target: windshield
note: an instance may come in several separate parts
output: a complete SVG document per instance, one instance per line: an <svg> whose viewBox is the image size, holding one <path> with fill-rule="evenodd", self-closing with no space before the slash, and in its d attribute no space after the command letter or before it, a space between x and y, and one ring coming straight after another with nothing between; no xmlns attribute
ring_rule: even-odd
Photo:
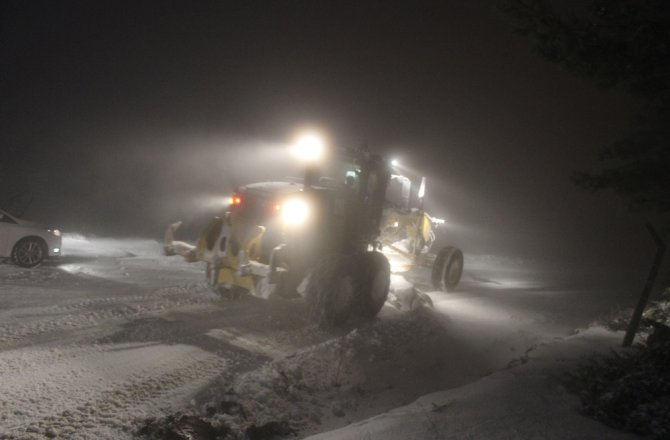
<svg viewBox="0 0 670 440"><path fill-rule="evenodd" d="M360 166L344 154L340 154L319 165L316 169L316 175L318 179L315 181L319 186L328 187L341 187L346 186L355 189L359 189L359 184L361 171Z"/></svg>
<svg viewBox="0 0 670 440"><path fill-rule="evenodd" d="M24 194L13 194L11 195L7 195L3 197L0 197L0 207L4 212L9 214L14 217L18 218L22 218L24 214L32 204L33 200L31 196Z"/></svg>
<svg viewBox="0 0 670 440"><path fill-rule="evenodd" d="M17 209L8 209L4 207L3 206L0 210L0 215L1 217L3 213L9 214L9 215L17 218L21 218Z"/></svg>

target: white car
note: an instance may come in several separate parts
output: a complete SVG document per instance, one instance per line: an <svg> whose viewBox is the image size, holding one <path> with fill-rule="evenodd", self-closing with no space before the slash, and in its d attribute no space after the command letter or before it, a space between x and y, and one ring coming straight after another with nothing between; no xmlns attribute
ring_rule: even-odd
<svg viewBox="0 0 670 440"><path fill-rule="evenodd" d="M61 255L61 232L56 229L49 229L39 224L18 218L0 209L0 258L11 258L15 264L28 268L38 266L45 258Z"/></svg>

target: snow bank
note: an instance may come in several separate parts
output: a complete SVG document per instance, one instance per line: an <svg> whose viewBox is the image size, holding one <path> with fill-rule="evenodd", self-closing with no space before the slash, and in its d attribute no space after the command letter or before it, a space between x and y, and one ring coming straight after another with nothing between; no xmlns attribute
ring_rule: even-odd
<svg viewBox="0 0 670 440"><path fill-rule="evenodd" d="M595 352L601 352L621 342L620 335L596 328L570 338L565 341L540 348L524 361L524 365L499 372L468 385L423 396L411 404L334 431L322 433L308 438L312 440L382 439L387 440L440 438L438 439L484 439L488 440L525 438L560 439L636 439L635 435L618 432L579 414L577 398L566 392L560 382L561 375L573 368L580 357Z"/></svg>

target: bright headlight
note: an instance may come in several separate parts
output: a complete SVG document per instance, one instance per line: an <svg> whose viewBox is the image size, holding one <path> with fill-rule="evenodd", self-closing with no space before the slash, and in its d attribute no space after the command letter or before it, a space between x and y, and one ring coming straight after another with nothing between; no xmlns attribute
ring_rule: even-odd
<svg viewBox="0 0 670 440"><path fill-rule="evenodd" d="M291 199L284 203L281 208L283 222L288 225L301 225L307 220L310 214L310 208L306 201L301 199Z"/></svg>
<svg viewBox="0 0 670 440"><path fill-rule="evenodd" d="M322 137L314 133L306 133L299 137L293 147L293 152L297 157L306 162L314 162L319 160L323 154L324 146L324 141Z"/></svg>
<svg viewBox="0 0 670 440"><path fill-rule="evenodd" d="M60 237L61 235L61 231L57 229L49 229L48 232L49 232L55 236Z"/></svg>

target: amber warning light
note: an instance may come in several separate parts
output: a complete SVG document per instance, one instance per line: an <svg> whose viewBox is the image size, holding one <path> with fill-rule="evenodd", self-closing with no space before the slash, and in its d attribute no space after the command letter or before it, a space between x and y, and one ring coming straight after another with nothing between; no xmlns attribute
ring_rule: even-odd
<svg viewBox="0 0 670 440"><path fill-rule="evenodd" d="M231 204L234 206L240 206L242 202L242 198L241 196L236 194L237 195L233 195L231 199Z"/></svg>

